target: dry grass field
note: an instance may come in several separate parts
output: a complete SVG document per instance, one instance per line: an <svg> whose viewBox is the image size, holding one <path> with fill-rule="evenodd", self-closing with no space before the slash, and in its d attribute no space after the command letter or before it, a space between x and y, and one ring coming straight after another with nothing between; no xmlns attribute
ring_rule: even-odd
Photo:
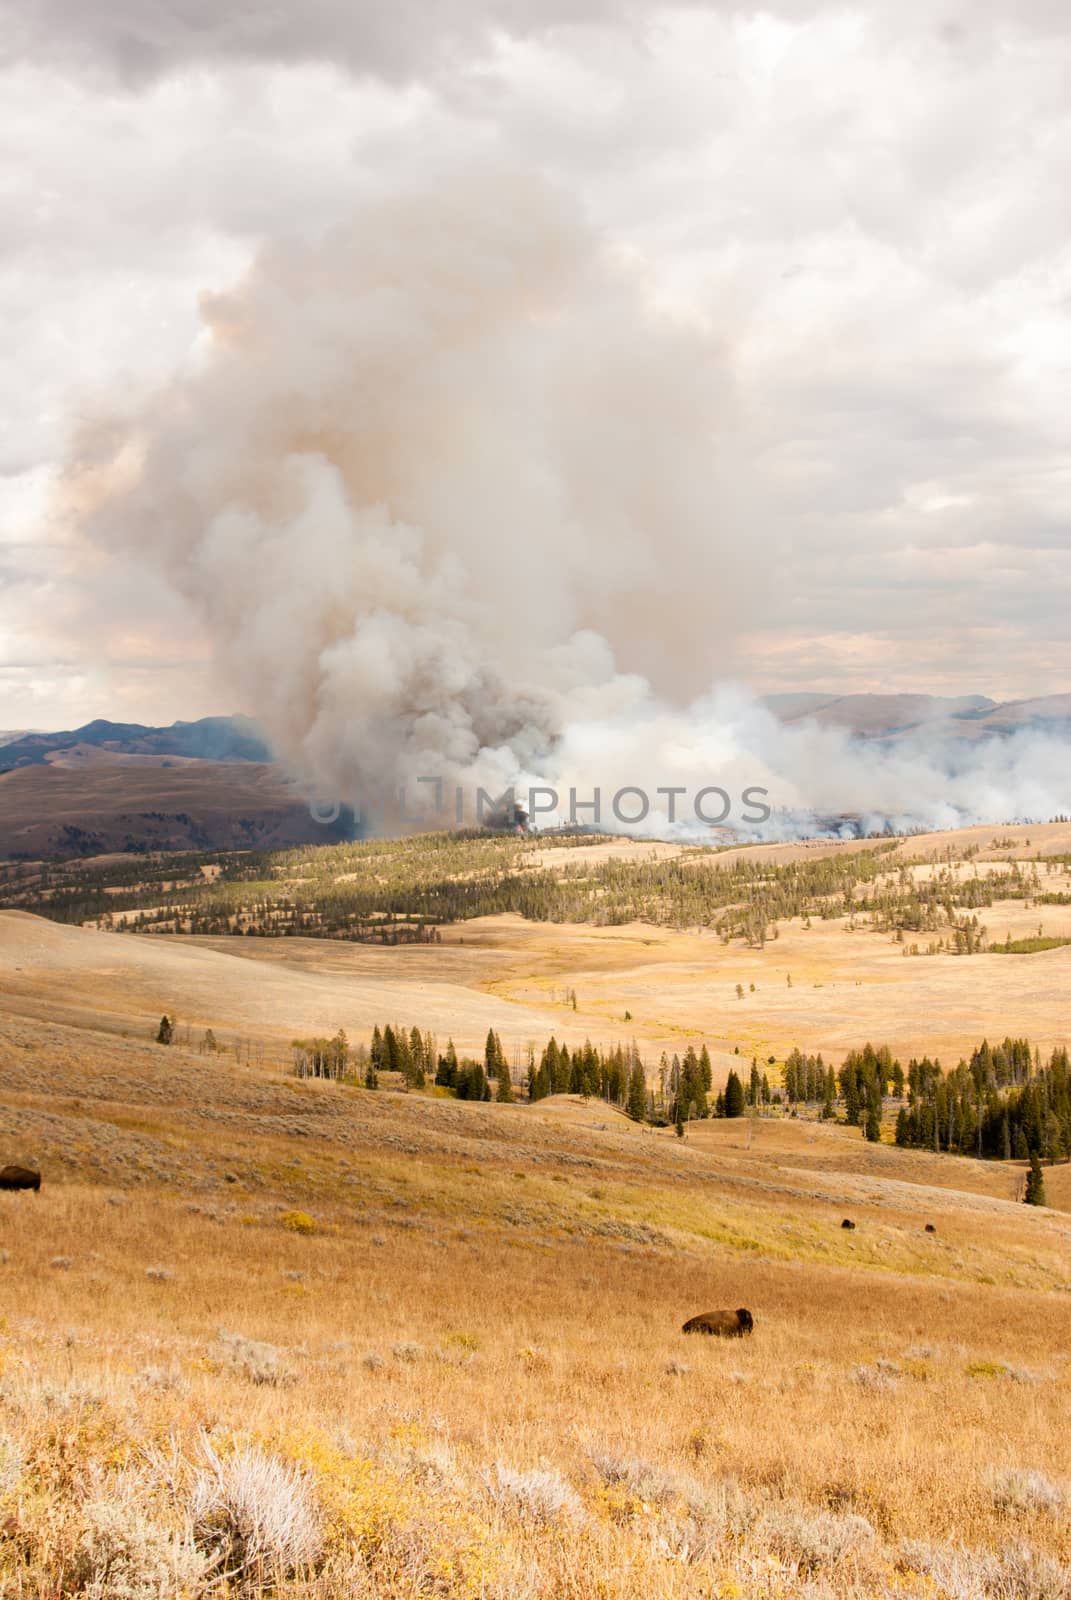
<svg viewBox="0 0 1071 1600"><path fill-rule="evenodd" d="M858 1129L780 1117L691 1124L687 1139L637 1126L603 1104L565 1097L509 1107L289 1077L289 1038L344 1026L355 1039L393 1017L475 1049L494 1025L508 1050L547 1038L637 1039L648 1058L703 1037L714 1047L715 1077L753 1051L823 1050L831 1061L867 1038L951 1058L987 1034L1063 1042L1069 951L906 959L889 939L839 920L782 926L762 951L651 925L563 927L492 916L445 929L442 944L391 949L318 940L141 938L69 927L0 912L0 1160L40 1163L41 1194L0 1194L0 1592L4 1600L230 1595L398 1600L711 1600L720 1597L1066 1600L1071 1594L1071 1167L1045 1170L1050 1209L1015 1204L1020 1167L864 1144ZM741 1341L682 1336L685 1317L717 1306L751 1308L756 1331ZM985 912L994 927L1036 931L1036 909L1004 901ZM178 1013L178 1044L151 1042L162 1011ZM227 1048L213 1057L188 1046L209 1026ZM1071 907L1045 906L1045 931L1071 928Z"/></svg>
<svg viewBox="0 0 1071 1600"><path fill-rule="evenodd" d="M10 1156L40 1160L47 1179L40 1195L0 1194L4 1296L0 1340L0 1592L6 1596L261 1594L406 1597L836 1595L1048 1597L1068 1594L1071 1221L1011 1203L1009 1171L954 1158L865 1147L856 1131L803 1122L705 1125L682 1143L579 1100L509 1108L307 1082L150 1043L132 1015L130 1037L11 1016L0 1022L4 1143ZM755 1335L741 1342L688 1339L677 1330L696 1309L743 1304L754 1310Z"/></svg>
<svg viewBox="0 0 1071 1600"><path fill-rule="evenodd" d="M780 1060L796 1045L835 1060L867 1040L887 1043L903 1060L929 1053L951 1066L983 1040L1025 1035L1045 1053L1068 1040L1066 997L1071 984L1071 945L1031 954L905 955L906 945L845 915L811 922L785 920L763 948L723 940L711 929L682 930L636 922L613 926L526 921L516 913L481 917L442 928L440 943L390 947L297 937L255 939L91 933L0 910L0 1003L20 1013L121 1027L131 998L149 1013L177 1010L183 1023L268 1040L346 1028L355 1038L391 1018L454 1037L459 1049L481 1050L488 1026L499 1030L509 1054L555 1034L571 1043L635 1038L650 1059L706 1039L723 1079L734 1053ZM1020 900L999 900L981 913L991 945L1038 934L1071 940L1071 903L1039 906ZM1060 863L1042 879L1046 892L1071 894L1071 872ZM981 860L979 875L998 869L1000 864ZM921 881L933 870L922 864L913 873Z"/></svg>

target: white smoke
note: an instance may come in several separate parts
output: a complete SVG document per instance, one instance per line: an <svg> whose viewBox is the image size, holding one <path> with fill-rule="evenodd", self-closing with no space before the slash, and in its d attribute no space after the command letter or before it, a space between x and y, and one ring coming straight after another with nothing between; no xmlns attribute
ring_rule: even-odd
<svg viewBox="0 0 1071 1600"><path fill-rule="evenodd" d="M267 248L244 284L203 306L210 338L204 360L139 412L86 440L73 487L85 531L98 545L161 569L204 624L224 678L310 792L367 808L379 793L428 777L493 791L551 781L563 794L641 786L654 800L644 831L672 828L658 787L720 785L736 800L746 786L764 786L776 811L765 832L800 829L799 815L845 812L931 824L1052 813L1065 807L1071 763L1067 746L1046 740L975 746L963 759L920 745L861 751L842 735L812 727L785 728L741 690L694 691L720 676L722 640L745 633L755 618L761 557L731 525L722 440L733 412L724 356L710 331L659 311L636 266L609 251L560 193L527 174L490 172L440 178L422 190L371 205L319 242Z"/></svg>
<svg viewBox="0 0 1071 1600"><path fill-rule="evenodd" d="M554 770L562 817L568 821L570 789L577 787L577 800L591 800L593 776L599 785L602 821L613 830L709 839L710 826L731 801L725 825L743 838L788 839L812 836L963 827L969 824L1048 820L1071 809L1071 742L1057 731L1023 729L1006 737L965 738L966 730L938 722L888 740L862 741L839 728L804 719L788 727L740 686L722 686L681 711L642 695L616 715L567 724L555 753ZM613 796L626 788L639 788L652 800L642 826L624 829L612 810ZM624 796L620 811L640 810L639 800ZM768 819L756 819L754 809L763 803L772 811ZM591 811L577 807L577 821L591 821ZM696 803L708 788L717 792Z"/></svg>

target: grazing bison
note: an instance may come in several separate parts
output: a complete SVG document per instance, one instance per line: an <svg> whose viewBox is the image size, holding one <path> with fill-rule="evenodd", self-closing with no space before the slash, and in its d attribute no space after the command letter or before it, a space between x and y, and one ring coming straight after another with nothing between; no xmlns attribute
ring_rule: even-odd
<svg viewBox="0 0 1071 1600"><path fill-rule="evenodd" d="M925 1231L928 1233L936 1233L936 1227L931 1223L927 1223L925 1226Z"/></svg>
<svg viewBox="0 0 1071 1600"><path fill-rule="evenodd" d="M753 1326L753 1318L751 1313L746 1307L735 1310L719 1310L695 1316L686 1321L681 1329L683 1333L697 1333L725 1337L739 1337L752 1334Z"/></svg>
<svg viewBox="0 0 1071 1600"><path fill-rule="evenodd" d="M856 1226L855 1222L849 1219L845 1218L841 1224L842 1229L850 1230L854 1230Z"/></svg>
<svg viewBox="0 0 1071 1600"><path fill-rule="evenodd" d="M9 1165L0 1170L0 1190L28 1190L39 1191L41 1184L41 1176L39 1171L16 1165Z"/></svg>

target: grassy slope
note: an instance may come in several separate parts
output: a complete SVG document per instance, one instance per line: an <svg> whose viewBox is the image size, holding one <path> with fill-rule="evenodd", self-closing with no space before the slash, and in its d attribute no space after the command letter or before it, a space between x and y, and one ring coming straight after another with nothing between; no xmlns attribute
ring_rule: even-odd
<svg viewBox="0 0 1071 1600"><path fill-rule="evenodd" d="M981 1595L988 1560L1008 1594L1045 1593L1043 1561L1069 1558L1067 1526L1048 1502L1070 1476L1068 1222L1000 1200L974 1163L865 1148L855 1132L785 1124L699 1130L683 1144L571 1099L510 1109L309 1084L147 1043L133 1007L130 1038L21 1017L0 1019L4 1155L43 1157L47 1180L40 1196L0 1195L5 1303L0 1335L0 1463L22 1462L0 1473L0 1593L29 1597L111 1560L111 1593L177 1552L213 1471L238 1505L237 1480L267 1457L291 1479L257 1479L258 1504L305 1508L318 1527L317 1575L301 1582L299 1553L277 1537L289 1594L530 1596ZM695 1342L677 1332L686 1314L720 1304L752 1307L757 1333L746 1343ZM1035 1553L1019 1557L955 1556L953 1545L996 1552L1014 1537Z"/></svg>
<svg viewBox="0 0 1071 1600"><path fill-rule="evenodd" d="M1025 955L907 957L889 935L851 926L846 919L784 922L765 949L723 944L716 935L633 924L604 928L526 922L514 915L482 918L444 929L442 944L392 948L303 939L198 939L96 934L0 911L0 1001L12 1009L77 1021L110 1011L120 1027L126 990L135 990L145 1015L177 1008L184 1021L285 1042L296 1035L345 1027L356 1037L391 1017L454 1036L459 1048L480 1048L489 1025L499 1030L509 1051L556 1032L571 1041L637 1038L650 1059L704 1038L721 1054L721 1072L737 1045L743 1057L782 1057L796 1044L834 1060L867 1039L886 1042L904 1059L929 1052L952 1064L985 1038L1026 1035L1045 1052L1067 1040L1066 996L1071 965L1071 946ZM1071 905L1035 907L1009 900L986 909L983 917L995 942L1037 931L1071 936ZM1051 883L1071 882L1062 872ZM577 1010L566 999L575 989Z"/></svg>
<svg viewBox="0 0 1071 1600"><path fill-rule="evenodd" d="M570 1098L513 1108L297 1083L283 1075L291 1035L346 1025L355 1036L390 1015L450 1032L471 1049L494 1024L511 1047L539 1037L639 1038L648 1055L701 1035L716 1044L715 1067L797 1043L832 1056L867 1037L951 1057L986 1034L1025 1033L1046 1047L1064 1037L1067 953L904 959L889 939L836 922L784 926L763 952L659 927L568 928L489 917L446 932L444 945L389 951L306 940L190 940L103 935L0 912L0 1160L40 1159L47 1179L40 1196L0 1195L0 1596L90 1593L129 1600L203 1592L212 1550L226 1546L249 1594L497 1599L848 1595L1039 1600L1069 1594L1071 1221L1011 1204L1015 1168L865 1145L856 1131L805 1123L705 1124L682 1143ZM262 1047L261 1068L148 1042L160 1011ZM749 1342L691 1341L678 1332L685 1315L720 1305L749 1305L757 1325ZM984 914L995 935L1071 932L1071 910L1006 902ZM1046 1171L1050 1201L1071 1210L1071 1168Z"/></svg>

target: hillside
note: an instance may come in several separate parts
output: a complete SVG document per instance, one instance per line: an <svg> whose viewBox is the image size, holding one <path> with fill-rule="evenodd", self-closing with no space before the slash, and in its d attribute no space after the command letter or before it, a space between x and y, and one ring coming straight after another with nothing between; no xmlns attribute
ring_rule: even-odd
<svg viewBox="0 0 1071 1600"><path fill-rule="evenodd" d="M252 1029L265 1039L344 1027L356 1034L391 1019L455 1035L458 1046L477 1051L492 1024L513 1053L554 1032L570 1042L638 1041L650 1059L706 1041L724 1067L733 1056L783 1059L795 1045L835 1061L867 1040L886 1043L904 1060L929 1053L951 1065L985 1039L1026 1036L1044 1053L1067 1042L1066 996L1071 968L1071 824L1054 824L1013 834L977 829L872 845L859 841L712 851L605 841L439 836L252 855L85 862L45 869L28 864L0 871L0 902L106 931L79 931L31 921L36 955L17 978L0 964L0 991L7 1005L35 1015L74 1016L107 1008L111 970L136 980L148 1015L176 1007L192 1024ZM0 911L0 951L18 949L17 920ZM115 932L126 927L152 932L152 939Z"/></svg>
<svg viewBox="0 0 1071 1600"><path fill-rule="evenodd" d="M439 943L387 947L319 939L145 938L77 930L0 911L0 1001L20 1014L79 1018L109 1010L113 975L137 990L146 1017L175 1009L192 1027L220 1023L233 1030L284 1041L305 1031L368 1033L375 1022L398 1020L454 1035L459 1047L480 1050L488 1026L497 1028L511 1053L554 1033L571 1042L637 1039L651 1059L705 1039L723 1063L733 1054L783 1057L796 1045L835 1060L868 1039L888 1043L903 1059L931 1052L951 1064L985 1038L1026 1035L1045 1052L1066 1041L1071 944L1031 955L986 954L905 959L895 940L849 928L848 919L786 925L765 949L725 944L710 932L678 932L635 923L609 928L525 922L516 916L487 917L443 930ZM1033 912L1009 902L993 919L994 932L1037 930ZM1046 907L1045 925L1071 938L1071 907Z"/></svg>
<svg viewBox="0 0 1071 1600"><path fill-rule="evenodd" d="M161 728L99 720L69 732L0 734L0 858L79 857L119 851L196 850L321 842L339 832L313 823L302 795L284 777L253 724L243 718L208 718Z"/></svg>
<svg viewBox="0 0 1071 1600"><path fill-rule="evenodd" d="M562 1094L521 1104L466 1103L384 1071L377 1089L294 1076L293 1040L401 1022L478 1055L495 1029L519 1091L530 1045L635 1042L655 1080L660 1053L708 1046L716 1088L755 1056L776 1084L793 1045L835 1061L868 1039L949 1059L1009 1032L1048 1049L1065 1040L1069 944L1018 956L997 946L1044 928L1071 938L1070 825L1037 830L712 852L601 841L448 836L249 856L164 856L7 867L1 888L10 903L45 905L64 920L0 910L0 1159L41 1169L41 1194L0 1194L0 1272L10 1287L0 1334L0 1589L15 1600L62 1592L151 1600L159 1594L501 1600L706 1600L713 1595L825 1600L1067 1596L1071 1577L1063 1511L1071 1486L1066 1349L1071 1335L1071 1164L1045 1167L1047 1208L1018 1204L1025 1164L893 1147L891 1105L879 1144L809 1108L652 1129L598 1099ZM500 911L443 923L417 942L174 932L177 916L307 904L326 920L351 893L386 894L400 915L461 885L472 898L509 891L579 909L640 896L648 919L558 921ZM961 899L983 907L991 949L910 957L886 919L926 909L928 885L957 917ZM755 1333L739 1342L684 1337L685 1317L717 1306L749 1308ZM704 903L727 927L677 924ZM152 1042L163 1012L175 1020L171 1046ZM762 938L744 916L764 905Z"/></svg>
<svg viewBox="0 0 1071 1600"><path fill-rule="evenodd" d="M11 1597L79 1591L77 1573L111 1573L109 1595L193 1592L256 1551L249 1592L404 1600L435 1595L697 1599L713 1594L781 1597L1053 1595L1066 1593L1063 1485L1071 1480L1066 1352L1071 1334L1068 1220L997 1197L990 1170L968 1161L867 1149L856 1131L799 1123L718 1124L677 1142L591 1103L556 1098L537 1107L482 1105L287 1079L276 1069L149 1043L142 990L109 964L114 940L51 929L100 950L117 1032L0 1015L4 1158L41 1162L41 1195L0 1194L8 1298L2 1327L0 1588ZM702 1341L679 1333L686 1315L717 1305L750 1307L756 1328L748 1341ZM15 918L30 956L35 925Z"/></svg>
<svg viewBox="0 0 1071 1600"><path fill-rule="evenodd" d="M250 761L216 761L177 756L124 754L91 746L77 745L48 755L48 759L0 773L0 859L38 859L51 856L74 858L124 852L255 848L321 842L337 831L313 822L305 802L274 766Z"/></svg>

